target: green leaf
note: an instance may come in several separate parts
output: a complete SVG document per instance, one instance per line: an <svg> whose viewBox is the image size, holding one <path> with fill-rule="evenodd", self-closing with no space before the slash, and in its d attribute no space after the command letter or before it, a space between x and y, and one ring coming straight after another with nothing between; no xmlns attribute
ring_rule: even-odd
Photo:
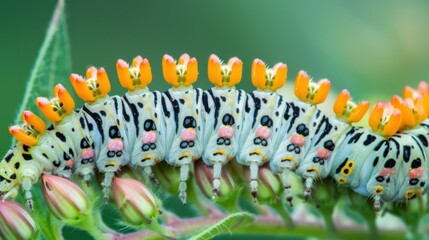
<svg viewBox="0 0 429 240"><path fill-rule="evenodd" d="M65 0L58 0L58 1L41 47L27 83L26 89L23 100L16 117L14 121L17 124L21 122L21 115L24 110L30 110L34 111L37 107L34 103L35 98L39 96L51 96L55 82L62 78L71 72L71 59L65 14L64 15L65 4ZM16 142L13 138L13 144Z"/></svg>
<svg viewBox="0 0 429 240"><path fill-rule="evenodd" d="M254 220L254 216L252 214L245 212L240 212L238 213L234 213L211 225L206 228L189 239L192 239L190 240L208 239L212 238L217 235L227 232L234 228L247 226L247 225L251 224Z"/></svg>

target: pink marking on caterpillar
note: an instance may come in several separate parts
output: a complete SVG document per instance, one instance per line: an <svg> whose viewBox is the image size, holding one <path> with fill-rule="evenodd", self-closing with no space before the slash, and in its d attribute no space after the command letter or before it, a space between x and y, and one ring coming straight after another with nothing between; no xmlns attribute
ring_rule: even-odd
<svg viewBox="0 0 429 240"><path fill-rule="evenodd" d="M142 137L142 140L144 144L146 144L155 143L157 140L157 136L155 132L151 131L147 132L145 132Z"/></svg>
<svg viewBox="0 0 429 240"><path fill-rule="evenodd" d="M380 175L384 177L389 176L394 176L395 174L395 170L391 168L383 168L380 173Z"/></svg>
<svg viewBox="0 0 429 240"><path fill-rule="evenodd" d="M422 177L424 174L424 169L422 167L418 167L420 168L411 169L409 173L409 176L411 179L418 178Z"/></svg>
<svg viewBox="0 0 429 240"><path fill-rule="evenodd" d="M186 129L182 131L181 136L181 140L186 141L194 141L196 138L196 131L193 129Z"/></svg>
<svg viewBox="0 0 429 240"><path fill-rule="evenodd" d="M94 150L92 148L89 148L85 149L82 153L82 158L84 159L88 159L94 157L95 153L94 155Z"/></svg>
<svg viewBox="0 0 429 240"><path fill-rule="evenodd" d="M123 141L120 139L111 139L113 140L109 140L108 146L108 150L111 151L116 151L114 152L118 151L123 150Z"/></svg>
<svg viewBox="0 0 429 240"><path fill-rule="evenodd" d="M227 126L223 126L219 129L218 134L219 136L224 138L228 138L229 139L233 137L234 131L231 127Z"/></svg>
<svg viewBox="0 0 429 240"><path fill-rule="evenodd" d="M331 151L330 151L325 148L320 148L317 152L317 156L320 158L325 160L329 158L331 153Z"/></svg>
<svg viewBox="0 0 429 240"><path fill-rule="evenodd" d="M300 147L304 146L305 142L304 136L300 134L293 134L291 138L291 143L299 147Z"/></svg>
<svg viewBox="0 0 429 240"><path fill-rule="evenodd" d="M268 139L270 136L270 129L266 127L262 126L263 127L259 127L256 131L256 135L262 139Z"/></svg>

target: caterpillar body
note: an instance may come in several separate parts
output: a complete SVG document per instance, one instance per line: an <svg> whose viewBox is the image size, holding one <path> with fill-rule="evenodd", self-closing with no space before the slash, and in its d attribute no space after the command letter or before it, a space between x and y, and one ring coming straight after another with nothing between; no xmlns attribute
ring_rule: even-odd
<svg viewBox="0 0 429 240"><path fill-rule="evenodd" d="M184 53L177 62L172 57L165 55L162 62L164 79L173 86L165 92L151 91L146 86L153 80L149 61L138 56L130 66L124 60L117 60L118 81L129 91L123 96L109 96L110 83L105 69L89 68L85 78L73 73L69 78L78 96L86 102L82 109L74 110L74 101L66 89L59 83L54 89L54 98L37 97L36 102L42 112L53 124L47 128L44 121L28 110L23 113L23 125L10 127L10 132L19 142L6 153L0 164L0 194L4 199L16 197L20 186L24 191L27 202L31 206L31 188L42 173L49 173L68 178L73 174L79 175L88 182L96 170L105 174L102 183L104 197L107 201L114 174L125 164L139 169L146 177L157 182L152 170L158 162L165 160L169 164L180 168L179 197L186 203L186 184L194 162L200 159L213 168L213 197L219 193L222 166L232 160L250 168L250 191L255 200L258 192L258 167L268 163L272 171L281 176L287 201L292 205L293 194L291 188L290 173L295 172L304 179L304 199L309 197L315 181L330 176L340 184L351 188L360 195L373 197L375 210L379 210L382 201L406 201L426 193L427 189L429 122L427 118L429 110L429 86L422 81L417 91L406 87L404 94L405 101L395 96L390 103L379 103L374 106L369 121L371 128L357 127L350 124L360 120L369 107L367 102L353 103L348 92L344 90L340 93L334 105L337 118L330 118L317 109L317 105L325 100L331 84L327 79L314 84L305 72L299 71L295 84L295 94L301 101L291 102L275 91L285 84L288 66L280 62L271 69L267 69L264 62L256 58L252 65L252 82L258 90L248 93L233 87L241 80L242 62L237 58L232 58L224 65L216 55L210 55L208 66L209 80L216 86L208 90L204 90L192 87L198 76L197 60Z"/></svg>

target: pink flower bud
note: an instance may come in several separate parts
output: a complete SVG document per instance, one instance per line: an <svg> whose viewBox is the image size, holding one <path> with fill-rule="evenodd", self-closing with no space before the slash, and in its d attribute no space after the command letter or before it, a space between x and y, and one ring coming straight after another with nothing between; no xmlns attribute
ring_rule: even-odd
<svg viewBox="0 0 429 240"><path fill-rule="evenodd" d="M61 220L72 224L77 223L84 219L88 215L90 208L90 204L88 199L86 195L79 186L72 182L64 178L52 175L42 174L42 182L43 186L42 188L45 201L48 207L55 216Z"/></svg>
<svg viewBox="0 0 429 240"><path fill-rule="evenodd" d="M34 237L36 232L36 226L34 221L31 216L27 213L25 209L16 202L0 199L0 239L29 239Z"/></svg>
<svg viewBox="0 0 429 240"><path fill-rule="evenodd" d="M113 181L113 191L116 203L119 210L121 214L125 219L128 222L133 225L139 225L149 224L159 216L159 208L160 202L152 192L142 183L136 180L129 178L117 178L115 177Z"/></svg>
<svg viewBox="0 0 429 240"><path fill-rule="evenodd" d="M196 182L198 186L201 191L207 198L211 199L213 195L213 175L214 171L213 167L207 165L201 160L195 162L194 166L195 170L195 176ZM216 201L221 202L228 199L235 190L235 186L234 181L232 177L228 168L223 166L220 178L220 186L219 191L216 197Z"/></svg>

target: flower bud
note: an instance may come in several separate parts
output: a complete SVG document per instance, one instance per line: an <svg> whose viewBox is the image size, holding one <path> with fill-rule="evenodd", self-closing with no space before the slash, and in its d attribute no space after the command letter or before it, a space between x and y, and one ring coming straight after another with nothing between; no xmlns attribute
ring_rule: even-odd
<svg viewBox="0 0 429 240"><path fill-rule="evenodd" d="M133 225L140 225L149 224L158 217L160 213L159 208L160 202L152 192L142 183L136 180L128 178L117 178L115 177L113 181L113 191L115 200L118 208L121 214L126 220L129 223Z"/></svg>
<svg viewBox="0 0 429 240"><path fill-rule="evenodd" d="M12 201L4 200L0 199L0 239L29 239L33 238L36 232L36 226L34 221L31 216L27 213L25 209L17 203Z"/></svg>
<svg viewBox="0 0 429 240"><path fill-rule="evenodd" d="M195 169L195 176L196 182L199 188L204 195L208 198L213 198L213 178L214 168L211 166L207 166L201 159L200 161L196 161L194 165ZM234 191L235 187L234 181L232 177L228 168L224 166L221 173L220 179L220 183L219 192L217 193L216 200L220 202L228 199Z"/></svg>
<svg viewBox="0 0 429 240"><path fill-rule="evenodd" d="M277 200L279 195L281 194L282 188L282 184L280 180L277 175L272 172L267 165L259 166L258 173L258 189L257 198L259 202L264 203L270 203ZM244 167L244 174L246 179L250 179L250 172L249 167Z"/></svg>
<svg viewBox="0 0 429 240"><path fill-rule="evenodd" d="M153 168L153 172L161 187L166 191L172 194L177 194L177 189L179 188L180 180L180 174L178 170L174 167L170 165L165 161L161 161Z"/></svg>
<svg viewBox="0 0 429 240"><path fill-rule="evenodd" d="M89 212L90 208L90 203L86 195L79 186L67 179L56 176L44 174L43 173L42 178L43 187L42 185L43 195L46 203L51 212L59 219L71 224L79 222L86 218Z"/></svg>

